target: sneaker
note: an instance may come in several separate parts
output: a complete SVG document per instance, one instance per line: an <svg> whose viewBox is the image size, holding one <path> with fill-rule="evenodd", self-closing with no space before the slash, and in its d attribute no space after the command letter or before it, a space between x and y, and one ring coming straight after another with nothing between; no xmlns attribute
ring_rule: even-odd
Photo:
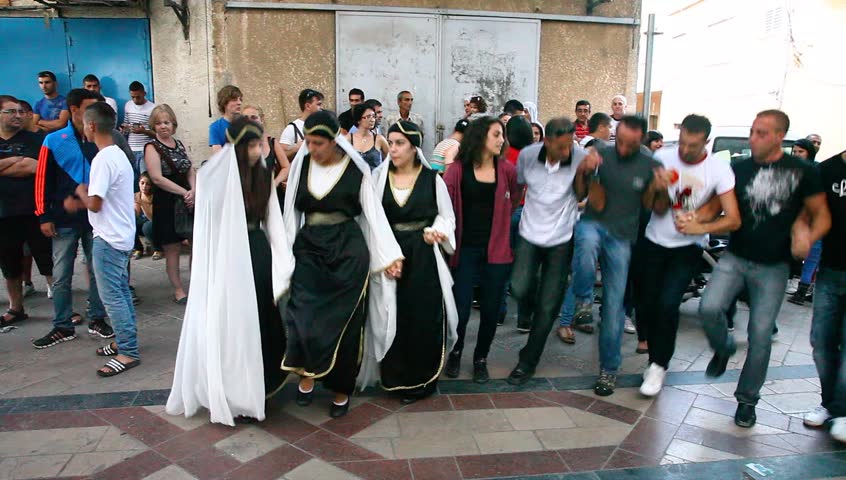
<svg viewBox="0 0 846 480"><path fill-rule="evenodd" d="M115 335L113 328L103 319L93 319L89 324L88 329L88 333L92 335L96 335L102 338L113 338Z"/></svg>
<svg viewBox="0 0 846 480"><path fill-rule="evenodd" d="M476 383L483 384L488 383L490 379L488 370L486 364L486 359L479 359L474 361L473 366L473 382Z"/></svg>
<svg viewBox="0 0 846 480"><path fill-rule="evenodd" d="M839 417L832 420L832 425L830 431L832 438L840 442L846 442L846 417Z"/></svg>
<svg viewBox="0 0 846 480"><path fill-rule="evenodd" d="M635 326L630 317L626 316L624 326L624 332L628 334L635 334L637 330Z"/></svg>
<svg viewBox="0 0 846 480"><path fill-rule="evenodd" d="M53 297L53 289L51 284L47 284L47 297L48 299L52 299Z"/></svg>
<svg viewBox="0 0 846 480"><path fill-rule="evenodd" d="M29 297L35 294L36 290L32 282L24 282L23 285L23 296L25 297Z"/></svg>
<svg viewBox="0 0 846 480"><path fill-rule="evenodd" d="M594 389L595 394L599 396L608 396L613 394L616 382L616 375L609 373L605 371L601 371L599 378L596 383Z"/></svg>
<svg viewBox="0 0 846 480"><path fill-rule="evenodd" d="M820 427L824 425L831 417L830 412L824 407L821 405L805 415L803 421L804 425L811 427Z"/></svg>
<svg viewBox="0 0 846 480"><path fill-rule="evenodd" d="M445 368L445 375L449 378L456 378L459 376L460 368L461 352L451 352L448 357L447 364Z"/></svg>
<svg viewBox="0 0 846 480"><path fill-rule="evenodd" d="M38 349L44 349L75 339L75 331L72 329L67 329L53 328L48 334L41 338L32 341L33 346Z"/></svg>
<svg viewBox="0 0 846 480"><path fill-rule="evenodd" d="M796 278L792 278L788 280L788 282L787 287L785 293L789 295L793 295L797 290L799 286L800 280L801 279Z"/></svg>
<svg viewBox="0 0 846 480"><path fill-rule="evenodd" d="M754 426L756 422L755 406L753 405L743 403L739 403L736 412L734 420L736 425L743 428L750 428Z"/></svg>
<svg viewBox="0 0 846 480"><path fill-rule="evenodd" d="M529 333L531 330L532 323L531 319L523 318L518 318L517 325L516 329L518 333Z"/></svg>
<svg viewBox="0 0 846 480"><path fill-rule="evenodd" d="M654 363L650 363L643 375L644 380L640 388L640 393L645 396L652 397L658 395L662 389L666 373L666 369Z"/></svg>

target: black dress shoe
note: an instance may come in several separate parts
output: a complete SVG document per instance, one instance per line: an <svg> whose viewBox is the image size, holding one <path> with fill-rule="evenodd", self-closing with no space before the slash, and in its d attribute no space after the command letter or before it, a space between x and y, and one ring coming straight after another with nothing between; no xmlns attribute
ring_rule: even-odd
<svg viewBox="0 0 846 480"><path fill-rule="evenodd" d="M447 364L445 368L445 375L449 378L457 378L459 375L460 367L461 353L451 352L448 357Z"/></svg>
<svg viewBox="0 0 846 480"><path fill-rule="evenodd" d="M488 383L490 379L488 371L486 364L486 359L480 359L474 361L473 368L473 382L477 383L482 384Z"/></svg>
<svg viewBox="0 0 846 480"><path fill-rule="evenodd" d="M705 375L708 377L718 377L722 376L726 372L727 364L731 356L715 353L713 357L709 363L706 368Z"/></svg>
<svg viewBox="0 0 846 480"><path fill-rule="evenodd" d="M350 402L349 397L344 405L338 405L333 402L330 411L330 417L334 418L338 418L343 416L347 414L349 409Z"/></svg>
<svg viewBox="0 0 846 480"><path fill-rule="evenodd" d="M735 415L735 424L740 427L746 428L750 428L754 426L756 422L756 417L755 406L753 405L743 403L739 403Z"/></svg>
<svg viewBox="0 0 846 480"><path fill-rule="evenodd" d="M534 376L534 370L518 366L511 373L507 379L507 382L512 385L523 385Z"/></svg>
<svg viewBox="0 0 846 480"><path fill-rule="evenodd" d="M301 391L298 386L296 400L296 404L302 407L309 406L312 402L313 388L310 392L305 392Z"/></svg>

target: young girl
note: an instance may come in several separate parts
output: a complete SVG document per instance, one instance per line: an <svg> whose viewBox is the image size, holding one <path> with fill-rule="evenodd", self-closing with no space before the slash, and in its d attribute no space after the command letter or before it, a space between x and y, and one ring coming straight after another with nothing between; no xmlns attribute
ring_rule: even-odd
<svg viewBox="0 0 846 480"><path fill-rule="evenodd" d="M367 315L366 348L370 357L381 360L393 340L395 313L380 291L388 277L398 277L402 270L402 251L394 238L381 205L374 194L369 167L344 137L339 135L340 127L333 114L321 110L309 116L304 125L305 143L292 162L284 208L285 227L296 263L291 282L291 291L284 318L288 340L282 369L301 375L297 404L304 407L310 404L315 381L320 379L326 388L335 393L330 415L335 418L345 415L349 408L349 396L354 390L363 352L361 341ZM368 293L372 298L368 308Z"/></svg>
<svg viewBox="0 0 846 480"><path fill-rule="evenodd" d="M147 172L140 174L139 185L139 192L135 194L136 234L136 244L133 253L133 258L137 260L143 257L144 254L149 254L149 248L142 243L141 236L152 246L154 261L162 257L161 249L155 242L153 238L153 226L152 222L153 214L153 184Z"/></svg>
<svg viewBox="0 0 846 480"><path fill-rule="evenodd" d="M446 186L436 171L431 169L420 151L422 134L416 124L401 120L389 128L388 137L391 152L387 161L375 171L376 193L381 199L388 221L405 257L402 275L396 281L396 335L390 349L381 364L381 381L383 389L401 394L403 403L410 404L433 393L445 361L445 353L456 341L457 314L452 293L452 280L441 249L452 254L455 244L454 232L455 219Z"/></svg>
<svg viewBox="0 0 846 480"><path fill-rule="evenodd" d="M172 391L166 407L168 414L192 416L201 407L208 408L212 422L234 425L235 416L261 420L265 419L265 400L279 390L285 377L280 368L286 342L277 302L287 289L287 281L293 269L293 261L284 231L278 200L272 186L272 172L262 161L262 128L243 116L230 123L226 134L228 143L199 169L194 232L194 259L191 278L192 294L189 299L179 343Z"/></svg>

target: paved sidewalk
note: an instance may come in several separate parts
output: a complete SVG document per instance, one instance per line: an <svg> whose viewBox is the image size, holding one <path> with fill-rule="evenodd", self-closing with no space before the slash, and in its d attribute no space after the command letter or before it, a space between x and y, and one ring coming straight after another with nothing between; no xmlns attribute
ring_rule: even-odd
<svg viewBox="0 0 846 480"><path fill-rule="evenodd" d="M819 404L819 386L807 341L811 309L785 303L778 323L780 329L758 411L758 424L752 429L740 429L733 424L738 363L744 359L746 311L740 312L736 333L742 348L718 383L704 377L703 371L711 355L695 316L696 300L684 304L679 344L664 392L656 399L642 398L636 390L647 357L634 354L636 336L625 335L623 368L615 395L599 399L591 391L597 368L596 335L579 335L575 347L551 338L537 377L518 389L504 382L526 337L515 332L513 316L499 330L489 361L493 381L483 386L469 381L469 354L460 380L441 380L436 396L406 407L378 390L354 396L350 414L338 420L327 417L332 397L319 389L311 407L301 408L294 404L295 386L291 383L269 404L266 422L232 427L209 424L206 411L187 419L162 412L170 384L183 307L170 303L163 262L133 261L133 282L143 302L138 306L140 344L144 365L112 379L100 379L94 372L102 362L93 352L104 340L91 338L79 328L79 339L45 350L35 350L28 341L49 331L52 308L43 294L26 301L32 319L0 337L0 480L38 478L196 479L235 478L239 480L363 479L368 480L517 478L591 480L604 479L801 479L846 477L846 446L832 441L825 430L804 428L800 416ZM84 290L77 291L77 308L84 306ZM468 340L471 346L476 333L472 322Z"/></svg>

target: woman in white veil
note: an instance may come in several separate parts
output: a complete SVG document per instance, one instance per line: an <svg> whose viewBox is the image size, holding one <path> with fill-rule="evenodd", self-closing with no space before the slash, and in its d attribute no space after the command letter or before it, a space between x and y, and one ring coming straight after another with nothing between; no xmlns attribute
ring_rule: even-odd
<svg viewBox="0 0 846 480"><path fill-rule="evenodd" d="M279 366L284 350L285 338L277 303L286 290L293 266L293 259L285 233L277 196L273 189L272 171L261 158L262 127L242 116L228 127L226 145L201 167L198 173L193 239L192 293L189 297L179 343L172 389L166 407L168 414L192 416L202 407L209 409L211 421L233 426L236 417L265 419L265 400L282 387L284 375Z"/></svg>
<svg viewBox="0 0 846 480"><path fill-rule="evenodd" d="M381 205L375 196L369 167L345 138L338 136L340 129L337 119L330 112L322 111L310 115L304 124L305 142L292 163L285 200L284 216L286 231L296 263L291 279L290 298L283 317L287 335L287 349L281 368L301 376L297 397L298 406L311 404L315 381L320 380L335 396L330 412L331 417L339 417L347 413L363 355L381 361L393 340L395 327L395 307L384 301L389 279L401 275L403 254L391 231ZM362 343L366 323L367 335Z"/></svg>
<svg viewBox="0 0 846 480"><path fill-rule="evenodd" d="M396 284L397 325L395 338L380 367L382 389L401 395L403 404L409 404L431 395L436 389L437 381L445 362L445 352L452 349L457 338L456 331L458 317L452 292L452 278L444 257L444 252L451 254L455 246L455 216L446 186L438 173L431 169L420 150L422 134L418 126L411 122L399 121L388 130L390 154L388 159L374 171L376 195L381 201L394 235L401 247L405 257L402 275L391 282ZM373 379L362 378L361 383L372 383Z"/></svg>

